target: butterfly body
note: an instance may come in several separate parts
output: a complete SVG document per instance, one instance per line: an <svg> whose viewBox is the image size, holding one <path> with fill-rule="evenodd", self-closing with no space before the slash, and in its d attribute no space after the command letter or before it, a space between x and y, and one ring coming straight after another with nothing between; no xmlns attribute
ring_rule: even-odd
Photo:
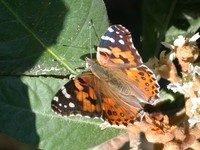
<svg viewBox="0 0 200 150"><path fill-rule="evenodd" d="M142 92L141 94L140 90L135 90L139 87L135 86L138 84L134 84L134 81L129 78L124 78L124 76L128 76L127 75L124 69L113 67L112 68L99 65L99 64L92 60L87 58L86 61L89 65L88 65L90 70L91 70L94 75L101 80L101 84L104 84L105 86L105 87L114 88L117 93L119 93L122 95L129 95L139 98L137 97L142 97ZM128 68L127 68L125 69L130 69Z"/></svg>
<svg viewBox="0 0 200 150"><path fill-rule="evenodd" d="M144 65L139 54L133 45L130 33L127 29L120 25L115 25L109 27L102 37L97 51L97 61L92 60L87 58L86 61L89 67L89 71L86 72L70 81L59 90L52 100L52 109L59 114L63 116L68 116L72 114L80 114L84 116L95 117L99 117L113 125L124 125L126 126L142 119L144 113L141 102L153 105L156 103L159 97L159 86L152 71L148 67Z"/></svg>

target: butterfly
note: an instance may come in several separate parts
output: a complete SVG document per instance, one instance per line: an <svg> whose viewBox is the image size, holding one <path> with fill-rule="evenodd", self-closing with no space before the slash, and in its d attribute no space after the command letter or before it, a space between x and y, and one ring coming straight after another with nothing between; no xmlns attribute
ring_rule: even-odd
<svg viewBox="0 0 200 150"><path fill-rule="evenodd" d="M134 124L134 122L140 121L144 115L144 111L141 103L145 103L155 105L159 99L159 86L153 73L148 67L144 65L140 55L133 44L131 34L126 28L121 25L111 25L102 36L96 53L97 60L86 58L86 62L90 70L83 73L79 76L72 79L61 88L53 98L51 104L53 111L62 116L78 115L87 116L93 118L98 117L112 125L122 125L126 126Z"/></svg>

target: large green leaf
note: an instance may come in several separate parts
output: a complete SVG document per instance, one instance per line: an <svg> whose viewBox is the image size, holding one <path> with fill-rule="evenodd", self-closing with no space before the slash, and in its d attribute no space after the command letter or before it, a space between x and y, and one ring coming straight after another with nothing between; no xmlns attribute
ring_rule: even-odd
<svg viewBox="0 0 200 150"><path fill-rule="evenodd" d="M103 142L117 135L122 132L121 130L112 128L107 128L103 130L98 126L103 122L97 119L90 119L81 117L77 117L63 118L55 114L51 109L50 102L52 97L55 93L66 81L57 79L40 77L24 77L20 79L15 77L5 77L0 79L0 99L1 97L0 106L0 112L1 116L0 121L1 122L0 127L1 131L13 137L26 143L32 144L39 147L43 149L86 149L102 143Z"/></svg>
<svg viewBox="0 0 200 150"><path fill-rule="evenodd" d="M0 60L0 74L12 75L29 74L33 75L48 74L65 75L68 73L76 73L74 68L84 66L84 60L79 59L81 56L89 53L90 44L88 39L92 38L92 45L97 43L98 38L96 37L94 33L102 34L108 25L107 17L104 4L102 1L94 0L96 1L87 0L83 1L67 0L63 1L57 0L48 0L42 1L38 0L32 1L24 0L26 1L18 0L14 1L10 0L1 0L0 7L1 12L0 16L1 20L0 30L1 34ZM91 29L89 31L89 21L92 20L95 27L95 31ZM89 32L93 33L91 37L89 37Z"/></svg>
<svg viewBox="0 0 200 150"><path fill-rule="evenodd" d="M45 149L86 149L101 143L110 138L120 133L122 131L110 128L102 130L98 127L103 121L78 117L64 119L52 112L50 104L53 96L60 87L68 81L66 80L38 77L41 75L61 75L65 76L70 73L76 73L74 69L85 65L84 60L81 59L84 55L89 53L90 45L89 39L92 40L91 46L97 44L98 39L94 33L101 35L108 25L107 17L103 1L95 0L88 0L82 1L68 0L64 1L52 0L39 1L19 0L14 1L10 0L0 0L0 29L1 35L0 44L0 74L3 75L0 79L0 111L1 115L0 120L0 128L2 132L15 138L20 141ZM93 21L95 30L89 28L89 20ZM22 77L25 75L31 77Z"/></svg>
<svg viewBox="0 0 200 150"><path fill-rule="evenodd" d="M55 78L61 75L64 76L71 73L76 73L75 68L85 66L84 56L89 53L90 45L89 39L93 40L91 46L98 44L98 39L95 34L96 31L99 37L105 30L108 24L105 6L102 0L86 0L82 1L70 0L36 0L32 1L28 0L0 0L0 76L0 114L0 131L21 141L43 149L87 149L99 144L112 137L118 135L125 131L113 128L107 128L102 131L99 127L102 121L93 119L89 119L78 117L63 118L58 116L51 111L50 103L53 96L58 90L67 80ZM195 31L199 26L200 19L196 15L196 18L188 17L189 12L193 12L193 9L186 13L185 20L189 22L189 27L184 29L169 23L171 21L165 21L161 23L166 14L170 20L177 16L179 9L170 13L170 10L174 10L174 4L177 8L181 4L181 9L189 5L194 8L197 4L197 1L186 1L183 3L176 1L175 5L172 1L152 1L150 2L144 1L143 6L143 31L144 43L142 56L147 60L153 54L160 45L160 41L161 37L157 38L157 33L161 33L166 39L184 32L191 31ZM92 18L95 30L89 30L88 24ZM166 24L166 30L162 30L162 24ZM46 77L39 77L44 74ZM193 14L198 14L195 10Z"/></svg>

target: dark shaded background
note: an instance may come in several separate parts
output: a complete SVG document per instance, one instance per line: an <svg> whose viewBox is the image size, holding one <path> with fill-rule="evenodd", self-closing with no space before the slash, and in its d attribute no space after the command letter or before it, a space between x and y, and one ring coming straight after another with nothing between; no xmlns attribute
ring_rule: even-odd
<svg viewBox="0 0 200 150"><path fill-rule="evenodd" d="M140 0L124 0L123 2L120 0L104 0L106 6L110 24L120 24L124 26L131 32L134 43L134 44L138 49L141 48L140 42L141 28L141 5L142 1Z"/></svg>
<svg viewBox="0 0 200 150"><path fill-rule="evenodd" d="M174 26L178 29L187 31L189 29L190 25L187 18L183 15L187 15L196 20L200 15L200 10L199 8L200 4L200 0L187 1L177 0L157 1L151 0L147 1L137 0L123 0L125 1L117 0L104 0L106 6L109 19L111 24L120 24L126 27L131 32L134 44L137 49L142 56L145 63L150 57L155 55L158 56L160 52L160 48L161 49L165 48L159 43L165 40L165 32L170 28L168 27ZM156 20L149 20L153 14L157 14L156 18L159 20L159 24ZM157 32L161 31L163 33L157 38ZM143 39L143 43L139 38L144 36L148 39ZM142 26L145 22L145 31ZM197 42L200 47L200 38ZM147 16L143 16L144 10ZM200 32L200 26L199 29L195 32ZM154 29L158 29L157 31ZM151 39L155 39L151 41ZM150 24L147 23L150 22Z"/></svg>
<svg viewBox="0 0 200 150"><path fill-rule="evenodd" d="M147 5L144 6L143 0L123 0L125 1L117 0L104 0L106 6L109 19L111 25L116 24L120 24L126 27L131 33L135 47L137 48L142 57L145 62L151 57L155 54L158 56L160 52L164 47L160 43L161 41L165 41L165 34L169 27L174 26L178 29L186 31L190 28L190 24L187 18L185 18L184 14L188 14L188 15L195 19L200 15L200 10L199 8L200 4L200 0L195 0L191 2L178 0L173 0L175 1L169 0L168 5L163 5L163 8L159 7L161 2L151 0L146 3L145 4L151 4L151 6ZM167 100L166 103L160 106L160 109L167 112L169 109L171 113L175 113L185 106L181 95L176 96L176 100L172 102ZM143 18L142 11L147 11L151 10L154 15L158 10L158 17L163 18L160 21L160 25L155 23L155 25L159 26L153 26L154 24L153 22L150 26L145 25L145 30L143 30L142 25L150 21L147 15L147 18ZM141 42L140 38L143 31L151 31L148 33L143 33L144 34L155 40L157 47L151 47L154 43L151 41L145 41ZM142 149L153 149L152 145L146 141L143 134L142 138L147 142L142 144ZM161 88L165 88L168 83L166 80L160 80L159 83L161 86ZM164 33L163 35L157 38L155 29L157 28ZM126 143L122 149L128 149L129 145ZM163 149L158 144L156 149ZM200 38L197 43L200 48ZM199 29L195 32L200 32L200 27ZM149 44L151 45L145 45L146 43ZM166 21L169 24L165 24ZM142 44L144 44L144 50ZM149 34L149 33L153 33L154 34ZM166 3L166 1L162 1ZM172 14L170 15L170 11ZM169 18L166 17L169 16ZM155 33L152 32L155 31Z"/></svg>

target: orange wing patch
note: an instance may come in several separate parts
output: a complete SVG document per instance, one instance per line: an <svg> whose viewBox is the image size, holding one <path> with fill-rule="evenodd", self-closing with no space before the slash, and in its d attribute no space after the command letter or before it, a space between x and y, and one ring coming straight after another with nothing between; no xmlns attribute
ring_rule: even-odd
<svg viewBox="0 0 200 150"><path fill-rule="evenodd" d="M77 115L79 114L84 116L95 117L100 117L102 114L100 99L98 99L94 90L94 81L96 77L90 72L86 72L81 75L81 76L69 81L66 85L63 86L53 98L51 105L52 109L57 113L63 116L69 116L73 114Z"/></svg>
<svg viewBox="0 0 200 150"><path fill-rule="evenodd" d="M144 92L145 97L141 98L137 97L140 99L143 99L143 102L151 104L154 104L155 101L159 99L159 86L156 80L156 78L152 71L148 68L146 66L142 65L142 66L135 68L130 68L125 70L127 77L134 81L134 82L137 86L139 91L140 90L143 94Z"/></svg>
<svg viewBox="0 0 200 150"><path fill-rule="evenodd" d="M143 110L140 108L128 106L127 104L119 102L113 101L113 99L107 98L103 98L102 108L103 110L103 116L102 118L106 121L113 125L125 125L125 126L133 124L136 121L140 121L143 115Z"/></svg>

